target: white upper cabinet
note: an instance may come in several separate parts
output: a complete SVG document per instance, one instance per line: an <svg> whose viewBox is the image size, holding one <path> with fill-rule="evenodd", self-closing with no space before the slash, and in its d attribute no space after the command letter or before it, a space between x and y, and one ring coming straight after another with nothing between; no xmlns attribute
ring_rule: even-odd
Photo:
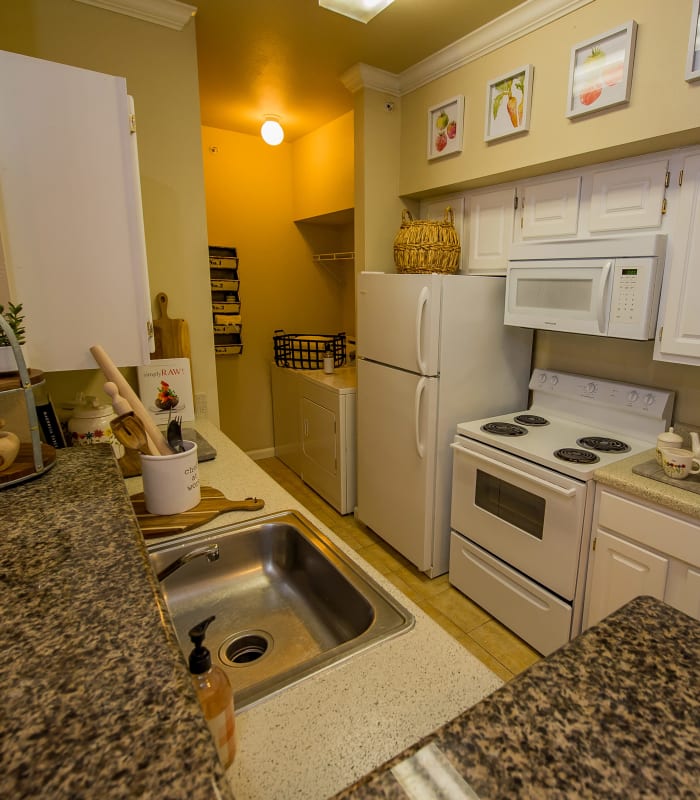
<svg viewBox="0 0 700 800"><path fill-rule="evenodd" d="M645 160L622 166L598 168L584 175L584 183L582 207L583 227L593 234L616 231L659 228L662 223L666 185L668 178L669 162L667 157L650 161Z"/></svg>
<svg viewBox="0 0 700 800"><path fill-rule="evenodd" d="M654 359L696 365L700 364L700 152L684 158L679 175L679 185L669 201L673 217L669 237L661 305L659 329L654 352Z"/></svg>
<svg viewBox="0 0 700 800"><path fill-rule="evenodd" d="M524 184L521 191L520 207L521 221L518 239L523 240L563 237L575 237L578 229L581 177L577 176L553 180L540 181Z"/></svg>
<svg viewBox="0 0 700 800"><path fill-rule="evenodd" d="M467 208L466 223L467 237L462 249L467 251L467 272L477 274L504 274L507 266L513 234L516 193L514 185L503 189L470 192L467 198Z"/></svg>
<svg viewBox="0 0 700 800"><path fill-rule="evenodd" d="M459 271L463 273L466 262L465 249L465 198L463 194L445 196L435 199L428 199L420 203L420 218L430 220L444 220L447 206L452 209L455 229L460 243L460 252Z"/></svg>
<svg viewBox="0 0 700 800"><path fill-rule="evenodd" d="M124 79L2 51L0 53L0 236L6 271L6 287L0 286L0 303L7 292L13 302L23 304L26 317L28 366L47 371L97 368L88 348L101 344L119 367L148 362L153 338L135 134L132 130L133 114Z"/></svg>

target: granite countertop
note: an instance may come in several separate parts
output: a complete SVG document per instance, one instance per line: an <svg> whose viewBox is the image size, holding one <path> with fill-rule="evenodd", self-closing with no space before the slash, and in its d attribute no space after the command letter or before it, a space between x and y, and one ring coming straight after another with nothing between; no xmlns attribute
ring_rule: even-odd
<svg viewBox="0 0 700 800"><path fill-rule="evenodd" d="M467 785L481 798L492 800L527 798L685 798L698 798L700 763L700 622L651 597L637 598L449 723L336 796L336 800L404 800L408 798L448 796L440 794L420 794L420 787L437 783L435 775L450 776L451 785ZM473 797L469 792L451 796Z"/></svg>
<svg viewBox="0 0 700 800"><path fill-rule="evenodd" d="M595 471L594 478L598 483L603 484L664 507L676 512L700 519L700 495L676 485L666 483L634 473L633 468L655 459L655 448L650 450L622 459ZM674 484L682 484L682 481L675 481Z"/></svg>
<svg viewBox="0 0 700 800"><path fill-rule="evenodd" d="M171 626L162 623L165 611L123 481L109 444L58 450L56 464L45 474L0 492L1 636L3 655L0 665L0 796L7 798L180 798L188 800L231 796L183 660L167 656L178 648Z"/></svg>
<svg viewBox="0 0 700 800"><path fill-rule="evenodd" d="M217 451L215 460L200 464L201 483L220 489L229 500L255 496L266 500L263 511L226 513L201 528L211 528L296 508L413 614L417 622L412 630L378 645L237 714L238 755L227 775L221 770L128 498L142 489L141 477L123 480L108 444L59 450L56 465L42 476L0 492L0 574L2 581L2 704L0 797L94 798L135 797L198 800L217 796L242 800L327 798L468 708L502 684L501 680L472 656L288 494L213 425L202 419L195 427Z"/></svg>

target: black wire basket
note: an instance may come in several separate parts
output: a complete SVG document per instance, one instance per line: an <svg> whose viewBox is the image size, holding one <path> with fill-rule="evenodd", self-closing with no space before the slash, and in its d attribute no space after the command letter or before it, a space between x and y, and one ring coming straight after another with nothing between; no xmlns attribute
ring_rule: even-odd
<svg viewBox="0 0 700 800"><path fill-rule="evenodd" d="M333 363L335 368L343 366L346 360L346 334L343 332L331 335L299 334L289 334L281 330L275 330L273 338L275 363L279 366L297 369L322 369L324 356L328 353L333 356Z"/></svg>

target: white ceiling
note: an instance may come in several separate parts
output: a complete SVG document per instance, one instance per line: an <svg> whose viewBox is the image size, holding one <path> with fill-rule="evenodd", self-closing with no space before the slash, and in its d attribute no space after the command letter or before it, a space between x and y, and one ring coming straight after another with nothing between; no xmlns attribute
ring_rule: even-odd
<svg viewBox="0 0 700 800"><path fill-rule="evenodd" d="M317 0L190 0L198 9L195 17L202 121L204 125L256 135L266 114L278 115L290 142L352 109L352 96L339 77L357 62L398 74L522 3L524 0L397 0L366 25L319 7Z"/></svg>

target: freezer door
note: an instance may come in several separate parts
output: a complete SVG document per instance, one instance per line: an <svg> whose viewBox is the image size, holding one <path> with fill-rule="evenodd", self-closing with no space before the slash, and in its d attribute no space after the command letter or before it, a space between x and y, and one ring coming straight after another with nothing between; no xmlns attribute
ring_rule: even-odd
<svg viewBox="0 0 700 800"><path fill-rule="evenodd" d="M442 276L434 274L394 274L375 272L361 272L358 279L358 321L357 356L424 375L437 375L439 371L438 355Z"/></svg>
<svg viewBox="0 0 700 800"><path fill-rule="evenodd" d="M438 379L421 376L365 361L358 361L358 518L422 571L430 569L432 557L436 451L436 419Z"/></svg>

